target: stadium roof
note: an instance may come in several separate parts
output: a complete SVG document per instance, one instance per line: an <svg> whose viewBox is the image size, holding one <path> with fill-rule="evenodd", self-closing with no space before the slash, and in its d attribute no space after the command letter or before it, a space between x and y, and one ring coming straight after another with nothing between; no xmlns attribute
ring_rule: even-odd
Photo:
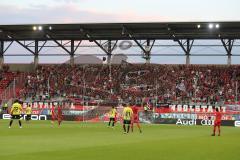
<svg viewBox="0 0 240 160"><path fill-rule="evenodd" d="M86 40L95 43L100 48L110 57L119 40L133 40L141 50L143 57L147 60L149 60L151 55L151 51L155 44L155 41L160 40L172 40L178 43L186 55L191 55L191 50L194 45L194 40L206 40L210 39L215 40L220 40L223 46L226 51L226 55L231 56L233 46L240 46L235 44L236 40L240 39L240 22L166 22L162 23L93 23L71 24L38 24L16 25L0 25L0 57L3 57L14 41L36 56L40 55L41 48L52 47L60 47L71 56L74 56L82 41ZM49 46L45 43L52 40L57 46ZM206 46L213 46L210 44L206 44ZM166 54L158 54L162 56ZM62 41L69 41L66 43ZM43 44L39 44L40 41Z"/></svg>
<svg viewBox="0 0 240 160"><path fill-rule="evenodd" d="M0 25L0 40L6 41L11 39L22 40L50 40L53 38L57 40L89 40L93 39L98 40L131 40L134 36L134 38L139 40L144 39L206 39L217 39L221 38L228 39L240 39L240 22L176 22L172 22L170 23L97 23L75 24L44 24L12 25Z"/></svg>

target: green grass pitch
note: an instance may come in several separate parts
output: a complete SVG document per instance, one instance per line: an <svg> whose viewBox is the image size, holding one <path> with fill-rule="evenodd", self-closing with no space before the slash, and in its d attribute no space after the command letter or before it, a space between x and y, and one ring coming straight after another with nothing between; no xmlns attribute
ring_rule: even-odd
<svg viewBox="0 0 240 160"><path fill-rule="evenodd" d="M240 158L239 152L240 144L240 128L228 127L222 127L222 136L211 137L212 127L202 126L187 126L165 125L142 125L144 133L140 134L137 129L132 133L125 135L122 131L121 125L118 123L115 129L107 128L105 123L91 123L69 122L63 122L63 125L59 128L56 126L52 129L50 121L33 121L29 124L23 123L23 127L21 130L15 121L11 129L8 128L8 121L4 120L0 120L0 160L228 160L239 160Z"/></svg>

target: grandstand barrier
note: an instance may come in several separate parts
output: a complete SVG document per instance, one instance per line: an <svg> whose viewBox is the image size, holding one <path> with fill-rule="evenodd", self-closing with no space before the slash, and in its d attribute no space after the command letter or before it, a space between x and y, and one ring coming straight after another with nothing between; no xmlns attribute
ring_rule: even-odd
<svg viewBox="0 0 240 160"><path fill-rule="evenodd" d="M170 124L182 126L192 126L196 125L209 126L213 126L214 124L214 120L204 119L184 119L186 118L181 119L163 118L155 117L150 120L152 121L148 121L144 115L140 115L140 122L145 123L164 124ZM108 117L103 115L97 115L93 114L91 119L84 118L82 115L63 115L63 120L66 121L76 121L83 122L81 121L92 122L106 122L108 121ZM34 115L31 115L31 120L52 120L51 117L51 115L47 115L39 114L41 115L36 114L32 114ZM222 120L222 126L231 126L240 127L240 121L230 120ZM11 115L9 114L0 114L0 119L9 120L11 119ZM122 123L122 120L119 116L117 119L117 122ZM24 120L26 119L26 115L23 115L22 118Z"/></svg>
<svg viewBox="0 0 240 160"><path fill-rule="evenodd" d="M235 125L234 123L235 127L240 127L240 121L235 121Z"/></svg>
<svg viewBox="0 0 240 160"><path fill-rule="evenodd" d="M202 119L169 119L159 118L155 118L154 121L155 124L172 124L182 126L192 126L196 125L209 126L213 126L214 124L214 120ZM235 123L237 121L231 120L222 120L221 125L224 126L236 126Z"/></svg>
<svg viewBox="0 0 240 160"><path fill-rule="evenodd" d="M215 109L220 108L222 115L222 125L231 126L238 126L240 123L237 121L240 121L240 106L237 102L237 104L229 104L222 106L200 105L192 105L162 104L155 108L153 108L147 111L143 111L143 107L139 107L139 119L141 123L169 124L184 125L213 125L215 115ZM59 105L62 109L64 120L71 121L77 121L100 122L107 122L109 119L109 112L111 108L111 105L101 105L93 104L88 106L68 101L65 102L61 101L51 101L43 102L40 101L36 102L23 102L23 110L30 104L32 108L32 114L37 116L32 117L34 120L38 120L38 116L40 116L40 119L46 116L46 120L51 120L51 116L50 113L53 106L57 115L57 108ZM117 107L118 116L116 117L118 122L122 121L122 114L123 109L122 105ZM2 113L1 118L6 119L10 116Z"/></svg>
<svg viewBox="0 0 240 160"><path fill-rule="evenodd" d="M210 126L214 124L214 119L208 118L198 117L198 115L197 114L175 113L161 114L149 112L146 116L146 112L141 111L140 113L139 111L139 119L141 123L152 124L170 124L182 126L191 126L195 125ZM63 119L64 121L89 122L108 122L109 120L108 110L102 111L101 112L96 110L82 111L74 110L64 110L63 113ZM46 109L48 110L45 110L39 114L33 114L31 118L33 120L51 120L52 118L50 114L50 109ZM222 122L222 126L231 126L240 127L240 115L237 115L239 116L231 119L225 119L223 118ZM0 114L0 119L9 119L12 117L8 114ZM116 122L122 123L122 117L123 116L119 115L116 118ZM25 119L25 115L23 115L21 119Z"/></svg>

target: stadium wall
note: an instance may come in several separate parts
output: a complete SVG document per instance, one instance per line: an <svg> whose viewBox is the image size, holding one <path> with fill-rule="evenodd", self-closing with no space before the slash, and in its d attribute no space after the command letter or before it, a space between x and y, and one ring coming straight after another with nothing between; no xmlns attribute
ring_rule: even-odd
<svg viewBox="0 0 240 160"><path fill-rule="evenodd" d="M33 72L34 70L34 64L4 64L8 66L9 66L9 70L15 72L19 71L20 72Z"/></svg>

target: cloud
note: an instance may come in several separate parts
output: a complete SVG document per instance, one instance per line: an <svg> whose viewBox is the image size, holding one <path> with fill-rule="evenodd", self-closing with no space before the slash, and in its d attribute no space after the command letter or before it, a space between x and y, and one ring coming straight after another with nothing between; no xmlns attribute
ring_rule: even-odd
<svg viewBox="0 0 240 160"><path fill-rule="evenodd" d="M154 16L156 17L144 16L139 15L134 12L115 13L103 12L98 11L93 9L85 9L73 4L59 4L55 6L44 5L38 5L34 4L36 5L32 5L25 7L14 5L0 5L0 13L1 25L4 24L43 24L66 23L84 23L89 22L93 23L110 22L108 23L119 22L147 21L156 20L162 20L165 18ZM22 47L19 51L19 46L18 48L14 48L6 54L12 53L16 54L26 52ZM99 49L95 49L90 49L86 50L86 53L104 53ZM19 61L10 57L6 59L6 62L10 62L15 63ZM54 52L57 53L62 53L62 49L58 50L50 50L45 54ZM32 58L25 58L22 62L29 63L29 61L32 61ZM82 49L79 53L83 53Z"/></svg>
<svg viewBox="0 0 240 160"><path fill-rule="evenodd" d="M22 7L15 5L0 5L0 14L1 24L17 24L52 23L77 23L92 22L90 23L98 22L96 23L105 22L135 22L146 21L144 22L151 21L166 21L169 19L166 17L154 16L150 16L140 15L133 12L116 13L112 13L99 11L92 9L86 9L74 4L60 4L55 6L41 5L31 5L27 7ZM66 1L78 1L76 0L63 0Z"/></svg>

